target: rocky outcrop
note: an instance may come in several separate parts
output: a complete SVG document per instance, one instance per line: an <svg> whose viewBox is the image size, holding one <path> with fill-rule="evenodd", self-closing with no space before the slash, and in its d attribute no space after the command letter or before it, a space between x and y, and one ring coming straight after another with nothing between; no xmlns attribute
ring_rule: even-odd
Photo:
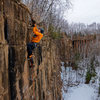
<svg viewBox="0 0 100 100"><path fill-rule="evenodd" d="M44 38L39 45L38 45L33 54L34 62L35 66L34 70L29 68L29 62L27 59L27 48L26 46L30 39L30 29L28 28L29 22L29 11L26 6L20 3L19 1L15 0L1 0L0 3L0 100L61 100L61 89L62 85L60 77L60 59L59 50L57 44L57 42L53 40L49 37Z"/></svg>
<svg viewBox="0 0 100 100"><path fill-rule="evenodd" d="M98 48L100 47L98 47L100 42L99 41L99 35L97 34L88 35L84 36L78 36L80 35L70 37L70 38L67 36L68 35L63 33L63 37L61 41L61 52L62 50L61 55L61 59L64 63L65 61L65 66L73 65L72 66L74 65L75 66L74 64L76 60L77 57L78 59L78 56L83 59L84 58L90 57L88 56L91 55L90 53L93 49Z"/></svg>

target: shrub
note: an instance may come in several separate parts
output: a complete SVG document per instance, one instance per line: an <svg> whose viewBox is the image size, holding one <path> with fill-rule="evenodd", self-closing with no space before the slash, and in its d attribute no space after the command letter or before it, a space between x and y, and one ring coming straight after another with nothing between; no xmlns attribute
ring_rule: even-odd
<svg viewBox="0 0 100 100"><path fill-rule="evenodd" d="M54 32L52 32L50 36L54 39L61 39L62 38L60 33Z"/></svg>
<svg viewBox="0 0 100 100"><path fill-rule="evenodd" d="M91 78L96 76L96 73L95 72L91 72L89 69L86 74L86 82L84 83L88 84L89 84L89 83L91 79Z"/></svg>
<svg viewBox="0 0 100 100"><path fill-rule="evenodd" d="M90 67L92 72L95 72L95 66L94 65L95 57L94 55L90 62Z"/></svg>
<svg viewBox="0 0 100 100"><path fill-rule="evenodd" d="M89 84L90 81L92 77L90 71L87 71L86 76L86 82L84 83Z"/></svg>
<svg viewBox="0 0 100 100"><path fill-rule="evenodd" d="M51 24L49 27L49 30L48 30L50 34L50 37L53 39L61 39L62 37L62 36L59 30L55 30L53 26Z"/></svg>
<svg viewBox="0 0 100 100"><path fill-rule="evenodd" d="M74 57L75 61L81 60L80 59L80 53L76 53Z"/></svg>
<svg viewBox="0 0 100 100"><path fill-rule="evenodd" d="M74 62L72 66L73 70L77 70L78 69L78 65L75 61L75 64Z"/></svg>
<svg viewBox="0 0 100 100"><path fill-rule="evenodd" d="M79 68L78 63L80 60L80 53L75 53L74 58L73 69L76 70Z"/></svg>

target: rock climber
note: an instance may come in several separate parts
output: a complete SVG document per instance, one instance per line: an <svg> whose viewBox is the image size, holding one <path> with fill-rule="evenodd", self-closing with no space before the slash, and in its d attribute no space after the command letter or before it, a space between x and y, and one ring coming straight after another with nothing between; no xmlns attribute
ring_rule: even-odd
<svg viewBox="0 0 100 100"><path fill-rule="evenodd" d="M40 41L43 37L44 29L40 28L38 29L36 25L36 21L32 19L32 21L33 33L34 33L32 38L31 42L27 44L28 57L29 61L30 59L31 65L32 66L34 62L33 63L32 52L36 47L38 42L39 44Z"/></svg>

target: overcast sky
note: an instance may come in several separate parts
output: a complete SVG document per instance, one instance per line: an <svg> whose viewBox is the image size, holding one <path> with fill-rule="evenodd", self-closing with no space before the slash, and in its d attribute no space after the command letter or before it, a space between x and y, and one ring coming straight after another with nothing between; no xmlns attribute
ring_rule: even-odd
<svg viewBox="0 0 100 100"><path fill-rule="evenodd" d="M65 14L66 17L69 23L70 21L70 23L73 22L82 22L86 24L91 24L93 22L99 22L100 24L100 0L71 0L73 5L72 9L68 11L69 12Z"/></svg>

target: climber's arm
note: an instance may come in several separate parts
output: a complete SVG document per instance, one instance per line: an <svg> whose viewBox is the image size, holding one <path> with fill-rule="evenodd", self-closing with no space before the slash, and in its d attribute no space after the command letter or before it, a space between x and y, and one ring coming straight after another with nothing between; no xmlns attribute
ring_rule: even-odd
<svg viewBox="0 0 100 100"><path fill-rule="evenodd" d="M33 33L36 35L42 35L38 30L36 26L36 24L34 28L33 26Z"/></svg>

